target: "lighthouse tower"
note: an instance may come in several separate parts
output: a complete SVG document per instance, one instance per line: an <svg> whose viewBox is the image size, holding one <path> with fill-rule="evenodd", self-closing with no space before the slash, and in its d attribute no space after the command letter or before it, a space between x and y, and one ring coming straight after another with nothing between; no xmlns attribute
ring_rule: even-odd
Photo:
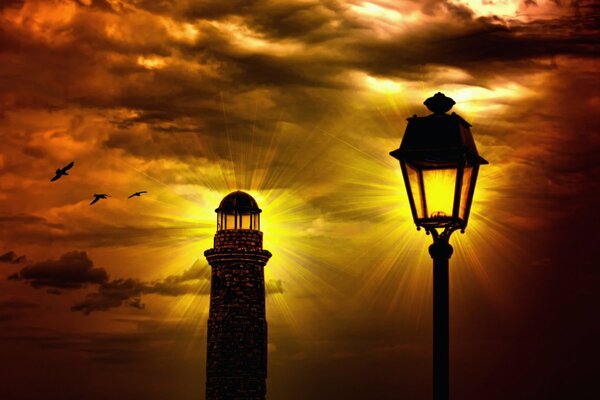
<svg viewBox="0 0 600 400"><path fill-rule="evenodd" d="M264 400L266 395L267 359L267 326L265 314L265 299L264 268L271 256L270 252L263 249L263 234L260 230L260 216L261 210L253 197L243 191L236 191L226 196L216 210L217 216L217 231L214 237L214 248L205 251L205 255L212 269L211 278L210 310L208 319L206 400Z"/></svg>

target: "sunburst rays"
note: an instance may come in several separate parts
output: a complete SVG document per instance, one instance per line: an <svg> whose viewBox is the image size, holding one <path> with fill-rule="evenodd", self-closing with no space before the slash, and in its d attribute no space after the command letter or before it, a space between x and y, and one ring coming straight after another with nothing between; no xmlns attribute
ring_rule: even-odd
<svg viewBox="0 0 600 400"><path fill-rule="evenodd" d="M370 117L369 126L382 132L397 131L399 136L391 138L375 134L367 140L355 127L354 115L337 108L336 123L317 121L309 131L283 119L281 114L274 118L263 117L256 102L247 131L232 133L226 98L222 98L224 130L218 149L203 142L200 135L193 135L197 148L187 146L185 160L166 162L164 166L175 171L167 182L142 170L137 171L161 187L156 212L165 218L197 224L197 228L189 228L189 240L183 244L186 263L203 257L203 251L211 246L216 227L214 210L225 195L234 190L244 190L254 196L262 209L261 229L264 233L264 247L274 254L265 270L265 280L283 281L284 292L269 295L268 317L287 324L298 337L313 328L304 323L315 307L324 308L324 312L334 312L342 301L355 312L357 318L367 318L374 311L390 316L400 312L412 312L418 324L430 317L431 275L431 260L427 251L430 239L415 229L398 164L387 154L401 139L402 113L409 112L410 99L400 96L384 96L384 102L377 101L366 105L378 111ZM496 166L482 168L475 196L470 225L465 235L454 234L452 241L456 250L451 263L469 273L453 273L453 286L469 285L474 278L501 304L505 303L503 290L487 269L486 261L503 252L518 252L518 246L508 238L508 233L495 218L495 191L490 188L503 184L502 168ZM207 297L189 295L177 298L165 312L165 321L195 319L209 311ZM499 149L485 145L483 153L493 161ZM173 262L165 271L165 276L181 270L183 265ZM208 280L199 283L199 293L208 293Z"/></svg>

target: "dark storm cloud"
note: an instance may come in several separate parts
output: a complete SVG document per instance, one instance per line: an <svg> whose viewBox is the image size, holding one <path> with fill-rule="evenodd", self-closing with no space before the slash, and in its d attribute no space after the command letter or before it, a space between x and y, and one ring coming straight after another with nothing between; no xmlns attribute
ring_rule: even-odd
<svg viewBox="0 0 600 400"><path fill-rule="evenodd" d="M256 6L264 2L264 0L232 0L227 2L213 1L193 1L188 3L181 11L181 15L187 19L218 19L232 15L240 15L252 13L254 12ZM149 3L149 1L145 1L144 4Z"/></svg>
<svg viewBox="0 0 600 400"><path fill-rule="evenodd" d="M202 50L231 66L235 76L242 78L235 81L249 85L270 85L278 87L295 86L343 87L335 76L350 67L380 75L400 76L412 79L424 64L457 66L497 75L497 68L485 63L499 61L507 63L561 55L578 55L593 56L597 49L597 17L593 15L580 15L523 23L512 20L508 22L496 17L476 18L471 10L464 6L442 1L424 3L423 9L433 17L415 28L383 38L374 35L368 19L359 20L341 6L291 3L277 4L257 3L255 7L238 9L238 15L252 28L274 41L291 37L300 43L327 47L330 51L316 55L308 53L297 53L284 56L243 52L226 45L228 38L223 38L216 45L207 40ZM341 25L330 30L338 33L311 38L305 34L322 27L325 22L337 21ZM434 17L447 11L455 18L439 20ZM223 33L213 32L217 36Z"/></svg>
<svg viewBox="0 0 600 400"><path fill-rule="evenodd" d="M434 16L442 9L450 10L458 21L431 19L418 28L383 38L374 35L368 19L359 19L336 1L320 4L256 1L252 2L193 2L184 8L174 7L171 17L177 22L201 22L199 39L193 44L174 41L157 18L142 22L135 19L125 26L126 37L109 37L101 27L108 27L112 21L81 7L68 26L79 33L65 42L50 46L8 23L3 38L5 51L18 50L13 56L12 74L26 74L45 88L44 92L19 97L41 105L66 107L69 102L89 107L124 108L140 111L140 115L122 122L128 124L146 123L157 126L183 116L193 117L204 124L203 136L224 130L220 115L211 124L211 119L220 109L220 92L237 93L265 85L278 88L299 87L346 88L337 75L351 67L374 74L411 77L425 64L451 65L491 73L489 62L511 62L561 55L593 55L597 49L595 24L598 18L586 14L524 24L512 21L510 25L501 20L490 18L475 18L466 8L445 2L428 2L422 6ZM232 15L238 17L245 24L273 43L291 38L299 45L321 47L328 50L318 53L299 51L282 55L274 53L268 48L261 52L235 47L231 34L211 26L208 21ZM175 56L180 53L184 55L183 59L199 66L213 64L218 66L218 73L209 75L170 67L148 71L136 63L138 55ZM150 7L153 12L169 13L173 7L169 2L134 2L136 8ZM10 80L6 92L25 94L25 85L20 79ZM27 62L27 53L48 67L44 74L35 73L32 64ZM98 85L98 78L110 79L116 91ZM340 23L337 27L327 27L332 20ZM231 124L235 125L236 115L231 115ZM284 100L275 94L274 100Z"/></svg>
<svg viewBox="0 0 600 400"><path fill-rule="evenodd" d="M595 18L588 10L576 16L528 23L476 17L464 7L441 1L400 5L410 11L421 7L429 18L407 29L380 36L375 34L371 19L356 16L348 5L335 1L312 3L286 1L282 2L190 2L183 5L172 2L135 1L126 11L102 2L93 2L91 7L78 7L74 17L59 31L77 32L50 43L6 19L0 34L5 62L0 68L0 76L11 77L6 82L5 109L81 107L96 109L132 111L125 116L109 117L115 127L102 142L107 149L122 149L128 154L147 159L161 158L226 160L230 156L222 141L246 143L256 134L255 147L269 147L274 125L280 120L305 126L317 123L354 97L350 93L361 89L343 75L349 71L416 81L423 79L423 65L457 66L470 74L469 84L487 86L489 80L505 73L522 73L540 68L539 59L564 55L591 56L597 51ZM227 23L250 30L265 44L257 49L240 46L233 33L224 28ZM163 17L175 24L193 23L199 34L193 40L179 40L173 37ZM164 57L165 67L146 68L140 64L140 57ZM281 167L291 169L299 167L289 162ZM33 154L36 149L25 146L23 151ZM30 86L43 87L44 91L31 91ZM152 12L144 18L137 9ZM257 109L256 98L266 103ZM258 120L249 110L261 112ZM438 18L448 11L451 18ZM112 35L116 21L122 22ZM257 97L250 95L257 90L261 91ZM47 66L39 72L37 65ZM145 130L131 129L143 125Z"/></svg>
<svg viewBox="0 0 600 400"><path fill-rule="evenodd" d="M301 38L307 42L317 42L344 35L343 29L336 29L331 26L331 22L336 19L342 8L337 2L331 1L324 1L313 3L279 2L270 4L266 2L258 9L247 17L260 31L267 34L272 37L287 38Z"/></svg>
<svg viewBox="0 0 600 400"><path fill-rule="evenodd" d="M18 256L14 251L10 251L6 253L1 255L0 256L0 263L4 263L17 264L26 261L26 256L24 255Z"/></svg>
<svg viewBox="0 0 600 400"><path fill-rule="evenodd" d="M229 61L234 63L236 68L232 78L254 86L266 85L289 90L293 88L319 88L342 89L352 87L346 83L332 79L343 70L333 60L314 59L304 56L296 56L282 57L260 54L233 56Z"/></svg>
<svg viewBox="0 0 600 400"><path fill-rule="evenodd" d="M442 22L407 33L401 38L394 37L386 40L375 39L367 36L353 40L348 46L348 52L355 55L348 58L348 62L356 67L370 72L376 75L401 76L414 79L419 66L430 64L445 65L463 68L481 77L499 74L498 66L490 63L513 63L563 55L572 55L593 57L598 48L597 33L590 32L593 18L567 17L556 20L521 24L517 23L510 26L488 19L481 18L466 24L450 24Z"/></svg>
<svg viewBox="0 0 600 400"><path fill-rule="evenodd" d="M88 284L104 284L108 279L108 274L104 268L94 268L92 260L88 257L87 252L73 251L63 254L58 260L48 260L31 264L25 267L17 273L8 278L12 280L21 280L26 282L35 288L46 287L62 289L79 289Z"/></svg>
<svg viewBox="0 0 600 400"><path fill-rule="evenodd" d="M105 311L111 308L119 307L123 305L126 305L143 310L144 306L141 302L141 295L146 287L141 281L130 279L121 279L106 283L100 286L97 292L88 294L84 300L75 304L71 308L72 311L80 311L87 315L94 311Z"/></svg>

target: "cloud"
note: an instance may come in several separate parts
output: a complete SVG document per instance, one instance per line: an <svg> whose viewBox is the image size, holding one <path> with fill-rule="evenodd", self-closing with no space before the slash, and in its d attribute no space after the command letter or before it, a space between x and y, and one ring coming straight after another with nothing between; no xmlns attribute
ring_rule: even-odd
<svg viewBox="0 0 600 400"><path fill-rule="evenodd" d="M23 268L18 272L8 277L9 280L24 281L35 288L47 287L47 293L53 295L61 295L63 289L80 289L88 285L98 285L98 290L88 294L84 300L73 305L71 310L89 314L94 311L103 311L122 306L128 306L139 309L143 309L144 305L141 301L142 295L154 294L162 296L179 296L189 294L209 294L210 287L206 284L202 285L199 281L210 282L210 269L207 264L196 260L193 265L180 274L168 276L162 280L148 281L132 278L109 280L107 272L104 268L93 268L93 262L84 251L74 251L63 254L58 260L48 260L31 264ZM12 251L2 256L8 260L19 259ZM281 282L274 282L274 290L282 292Z"/></svg>
<svg viewBox="0 0 600 400"><path fill-rule="evenodd" d="M210 288L208 284L210 277L210 268L204 263L197 260L192 266L179 275L171 275L163 279L149 282L131 278L114 280L103 283L99 286L98 291L88 294L85 299L71 306L72 311L81 312L87 315L96 311L106 311L112 308L127 306L139 309L146 307L142 302L142 295L154 294L162 296L169 296L173 297L190 294L196 295L209 294Z"/></svg>
<svg viewBox="0 0 600 400"><path fill-rule="evenodd" d="M55 208L48 218L25 214L9 215L11 214L0 215L0 240L23 244L45 244L49 245L63 243L69 246L86 247L129 246L153 243L157 245L172 245L177 242L184 242L188 240L191 234L196 235L198 230L205 228L212 231L214 223L202 221L190 221L182 220L170 215L146 215L142 218L123 205L118 203L119 199L111 199L114 204L109 204L91 214L88 204L90 200L87 193L75 205L71 204Z"/></svg>
<svg viewBox="0 0 600 400"><path fill-rule="evenodd" d="M17 264L26 261L26 257L25 255L17 256L17 255L14 251L10 251L2 255L0 255L0 263L4 263Z"/></svg>
<svg viewBox="0 0 600 400"><path fill-rule="evenodd" d="M141 281L132 279L120 279L114 281L108 282L100 286L97 292L88 294L84 300L75 304L71 308L72 311L80 311L87 315L94 311L105 311L111 308L119 307L125 305L140 309L145 308L141 301L141 295L144 290L144 285Z"/></svg>
<svg viewBox="0 0 600 400"><path fill-rule="evenodd" d="M94 268L92 260L88 256L86 252L78 251L73 251L63 254L58 260L48 260L31 264L25 267L17 273L8 278L12 280L21 280L26 282L35 288L46 287L60 289L79 289L88 284L102 284L107 282L108 278L108 274L104 268Z"/></svg>
<svg viewBox="0 0 600 400"><path fill-rule="evenodd" d="M177 275L171 275L161 280L151 281L146 281L130 278L110 281L100 285L97 292L89 293L83 301L78 302L71 307L71 311L80 312L88 315L96 311L106 311L110 309L125 306L142 309L146 306L142 302L142 296L150 294L173 297L185 295L210 295L210 284L211 270L205 261L196 260L193 265L182 273ZM285 292L282 281L271 279L264 284L267 295Z"/></svg>
<svg viewBox="0 0 600 400"><path fill-rule="evenodd" d="M13 229L16 226L23 224L27 225L32 224L40 224L52 228L60 228L65 227L62 225L49 223L45 218L33 215L27 214L0 214L0 224L12 225Z"/></svg>
<svg viewBox="0 0 600 400"><path fill-rule="evenodd" d="M422 255L403 232L407 222L395 212L406 206L399 171L387 152L398 145L407 116L426 112L420 102L440 89L457 101L456 111L471 122L480 150L491 164L481 171L470 233L460 241L473 240L477 252L494 282L492 293L523 305L528 303L500 272L520 276L505 247L487 228L526 225L538 228L534 234L510 236L536 260L561 252L542 272L522 274L533 282L546 282L558 265L567 265L580 272L568 275L589 283L594 235L588 222L598 201L598 114L597 11L591 1L540 2L512 16L489 16L476 9L482 2L450 0L398 1L207 0L203 1L148 0L0 1L0 211L0 241L6 249L62 252L78 247L107 253L115 248L115 265L105 265L106 275L120 264L119 279L78 279L35 274L14 278L46 287L37 296L66 293L57 304L79 295L71 313L54 312L39 323L64 317L65 327L92 328L78 315L102 311L103 331L123 329L109 319L117 307L142 309L149 295L170 297L208 293L210 269L203 261L183 272L155 280L133 275L150 261L140 257L205 239L214 233L213 194L238 188L256 191L263 200L265 234L275 254L270 272L287 277L265 281L267 294L293 291L289 305L302 321L317 318L290 336L306 342L293 349L278 341L275 357L288 357L279 372L297 380L272 378L273 387L286 386L277 398L308 398L325 387L331 397L382 398L396 391L415 398L427 395L413 388L426 380L429 371L425 356L405 375L407 383L396 387L397 376L373 377L368 371L396 371L389 365L370 362L387 354L401 355L402 335L428 337L418 311L427 304L427 291L418 290L423 272L415 267ZM34 355L41 349L74 349L109 362L139 361L121 376L137 399L143 379L130 376L156 358L153 347L165 342L165 355L180 338L174 329L155 341L129 335L65 336L44 332L28 341ZM539 310L546 310L552 288L573 288L572 303L550 318L568 318L570 331L588 332L572 311L595 292L586 284L565 285L556 277L557 285L540 285ZM30 366L47 365L43 362L28 362L19 380L6 376L9 390L32 390ZM72 379L74 391L62 397L111 397L78 379ZM49 186L47 173L75 159L78 165L71 176ZM150 195L132 204L119 199L118 191L140 186ZM89 207L89 194L103 187L115 197L98 207ZM324 363L327 354L356 355L357 363ZM466 289L468 276L482 277L478 262L459 270ZM358 378L360 391L339 393L348 377ZM65 367L86 371L70 357L51 355ZM312 365L292 358L312 345ZM404 298L414 313L410 318L395 313ZM543 236L552 236L573 245L542 245ZM348 303L348 292L368 315L363 319ZM0 318L16 318L31 309L15 304L17 312ZM373 324L374 315L397 315L392 325L388 319ZM26 360L21 347L9 342L19 360ZM498 243L495 253L484 252L486 242ZM15 344L27 333L25 328L14 332ZM289 323L280 318L276 312L270 326ZM487 7L517 2L486 1ZM65 368L49 368L62 378ZM360 347L382 349L361 354ZM88 290L73 294L71 289L86 286ZM333 320L331 316L345 316L350 322ZM13 283L10 290L30 289ZM482 330L493 332L494 320ZM157 392L147 398L169 398ZM201 354L184 349L188 357ZM417 321L408 328L401 321Z"/></svg>
<svg viewBox="0 0 600 400"><path fill-rule="evenodd" d="M265 284L265 290L267 295L271 294L284 293L283 283L281 279L269 279Z"/></svg>

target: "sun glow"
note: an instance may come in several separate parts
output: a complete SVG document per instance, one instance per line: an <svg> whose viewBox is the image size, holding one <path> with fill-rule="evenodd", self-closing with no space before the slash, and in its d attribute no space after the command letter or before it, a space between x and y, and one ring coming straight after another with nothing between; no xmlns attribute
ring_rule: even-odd
<svg viewBox="0 0 600 400"><path fill-rule="evenodd" d="M154 171L176 176L176 183L162 184L160 176L154 175L147 177L162 186L161 205L164 217L175 218L197 226L188 228L189 236L175 262L163 270L162 276L177 274L198 260L210 271L202 252L213 246L212 240L217 228L215 208L228 193L241 189L253 196L261 209L261 230L264 235L264 248L274 254L264 271L267 285L280 285L281 289L267 296L268 316L284 323L298 336L310 334L318 328L306 322L318 303L320 308L346 297L345 288L358 280L363 283L351 298L344 301L359 314L378 309L416 313L419 321L428 321L431 282L430 259L427 249L430 239L422 232L416 231L399 165L388 155L388 151L397 147L402 131L402 112L388 101L391 96L387 96L380 115L394 115L393 126L386 120L379 121L381 128L398 130L398 135L390 138L373 137L367 142L354 130L317 129L306 134L303 141L288 141L297 133L293 124L276 121L268 133L264 127L252 129L246 142L231 140L229 128L225 130L221 149L206 148L206 143L198 143L204 154L227 154L219 163L198 162L192 167L184 163L155 166L139 172L147 175ZM459 242L460 249L454 259L464 269L463 276L471 275L488 285L493 285L480 260L502 247L517 252L502 228L493 222L495 193L490 187L500 187L503 177L495 167L483 166L480 173L466 235L455 234L452 240ZM207 312L209 281L200 280L198 284L198 295L179 296L166 313L168 318L195 318ZM443 211L448 198L452 199L454 187L443 178L431 187L432 211ZM342 114L338 124L352 126L352 114ZM227 121L230 104L223 98L223 119ZM502 297L502 288L496 287L489 290L490 295ZM483 147L482 152L493 163L492 149ZM281 159L294 168L281 168ZM484 243L486 239L494 237L494 243ZM194 153L194 146L190 142L189 153Z"/></svg>
<svg viewBox="0 0 600 400"><path fill-rule="evenodd" d="M166 62L163 58L157 57L149 57L139 56L137 60L137 63L147 69L161 69L165 67L166 66Z"/></svg>
<svg viewBox="0 0 600 400"><path fill-rule="evenodd" d="M367 75L364 79L365 83L367 87L375 91L389 95L398 93L403 90L403 86L398 82L388 79L382 79L374 77Z"/></svg>
<svg viewBox="0 0 600 400"><path fill-rule="evenodd" d="M199 29L194 25L190 23L181 23L174 21L171 19L163 19L163 23L167 31L168 35L177 41L189 44L194 44L200 35Z"/></svg>
<svg viewBox="0 0 600 400"><path fill-rule="evenodd" d="M494 15L500 17L513 17L517 16L521 2L518 0L492 0L494 1L486 0L450 0L451 3L468 7L478 16L487 16Z"/></svg>
<svg viewBox="0 0 600 400"><path fill-rule="evenodd" d="M313 196L320 195L308 186L315 183L301 178L311 171L313 161L326 144L316 133L306 136L306 142L299 147L287 141L288 136L294 134L295 126L276 121L271 132L247 132L252 138L249 142L232 141L226 128L222 145L231 159L215 163L197 161L193 167L185 163L163 160L160 165L147 164L127 167L136 169L142 179L156 186L149 191L156 193L156 211L160 217L173 223L187 225L188 238L180 243L176 259L162 267L157 278L180 274L198 260L209 274L210 270L202 252L213 247L213 238L217 230L215 210L223 198L232 191L241 190L253 196L261 209L261 230L264 235L264 248L273 254L265 269L265 281L268 292L268 314L287 324L295 333L305 330L302 313L297 309L298 299L311 294L327 293L334 294L339 290L319 272L335 270L330 260L323 256L327 245L321 238L334 228L311 203ZM208 308L209 281L198 280L198 295L188 295L174 298L169 309L163 310L164 318L171 320L195 318L206 313ZM276 167L282 158L296 166L293 173ZM206 148L206 143L197 143L204 153L217 154L223 150ZM226 122L230 105L223 100L223 117ZM195 151L195 145L191 141L187 147L192 155ZM165 184L162 176L156 175L155 170L170 178Z"/></svg>
<svg viewBox="0 0 600 400"><path fill-rule="evenodd" d="M458 85L447 85L445 92L449 96L455 100L457 104L456 108L460 110L461 116L471 123L480 115L486 115L489 119L502 114L510 104L534 96L534 92L526 87L515 82L505 82L503 83L497 83L488 88L478 86Z"/></svg>
<svg viewBox="0 0 600 400"><path fill-rule="evenodd" d="M414 24L419 22L422 18L422 14L418 10L397 10L391 5L387 7L371 2L361 2L363 3L350 5L349 10L353 15L353 18L359 18L364 25L369 27L376 36L383 39L389 39L402 32L408 31Z"/></svg>
<svg viewBox="0 0 600 400"><path fill-rule="evenodd" d="M345 260L347 268L363 282L362 288L351 301L357 313L367 319L373 310L387 310L392 316L401 313L409 314L416 325L430 322L431 280L431 259L427 249L432 240L422 231L418 232L414 224L400 167L386 152L397 147L405 127L404 118L414 112L410 109L399 109L395 101L386 95L376 99L374 95L357 99L363 108L366 101L383 116L376 126L397 132L392 139L378 140L374 134L371 142L361 141L359 133L352 137L333 135L346 150L336 161L339 171L335 179L338 185L350 190L344 198L351 199L343 204L344 214L362 221L362 230L369 233L353 235L355 259ZM468 279L470 285L484 285L491 301L501 308L514 306L506 295L508 289L493 280L486 263L509 263L524 251L511 240L509 230L495 219L500 215L497 199L501 188L508 183L502 167L496 161L504 149L479 144L482 155L493 164L481 166L466 234L457 232L450 238L455 248L451 286L465 285ZM445 211L454 199L455 179L435 173L430 180L431 211ZM401 93L411 97L404 100L408 102L423 91L420 102L436 91L424 88L413 88ZM509 85L496 91L505 95L521 96L517 88ZM486 137L477 137L478 128L474 125L473 130L476 142ZM457 105L463 110L463 103L457 101Z"/></svg>
<svg viewBox="0 0 600 400"><path fill-rule="evenodd" d="M303 46L298 42L291 40L273 41L268 39L263 35L253 30L241 21L233 18L231 21L222 22L218 21L212 21L211 25L226 35L231 44L241 50L246 52L270 54L277 56L287 56L302 50Z"/></svg>
<svg viewBox="0 0 600 400"><path fill-rule="evenodd" d="M402 14L392 9L380 6L376 4L369 2L364 2L360 5L351 5L350 8L354 11L360 14L368 16L374 18L384 19L393 22L400 22L403 18Z"/></svg>

